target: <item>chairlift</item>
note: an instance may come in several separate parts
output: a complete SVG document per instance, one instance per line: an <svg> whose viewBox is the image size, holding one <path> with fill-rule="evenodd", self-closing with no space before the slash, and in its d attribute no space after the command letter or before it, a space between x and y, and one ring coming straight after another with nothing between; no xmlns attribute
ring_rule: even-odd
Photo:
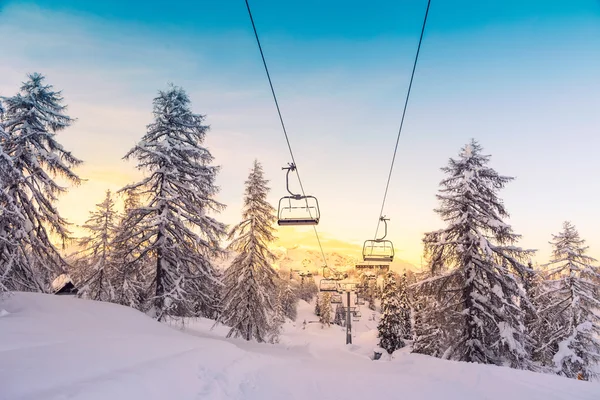
<svg viewBox="0 0 600 400"><path fill-rule="evenodd" d="M360 318L362 316L360 310L356 310L354 311L353 312L353 316L356 318Z"/></svg>
<svg viewBox="0 0 600 400"><path fill-rule="evenodd" d="M384 222L385 230L383 237L378 239L370 240L365 240L363 247L363 261L392 262L394 257L394 248L393 243L389 240L384 240L387 235L387 221L390 219L386 219L385 216L381 216L379 220Z"/></svg>
<svg viewBox="0 0 600 400"><path fill-rule="evenodd" d="M319 291L324 292L337 292L338 290L338 282L332 279L321 279L319 286Z"/></svg>
<svg viewBox="0 0 600 400"><path fill-rule="evenodd" d="M314 196L309 196L292 193L289 188L289 173L296 170L295 164L290 163L288 167L281 168L287 170L286 175L286 189L290 195L282 197L279 202L278 211L278 225L283 226L312 225L316 225L319 223L320 213L318 202Z"/></svg>
<svg viewBox="0 0 600 400"><path fill-rule="evenodd" d="M333 304L341 304L343 303L342 299L342 295L340 294L333 294L331 297L330 303Z"/></svg>
<svg viewBox="0 0 600 400"><path fill-rule="evenodd" d="M365 305L365 299L362 297L358 295L356 295L355 302L356 305Z"/></svg>

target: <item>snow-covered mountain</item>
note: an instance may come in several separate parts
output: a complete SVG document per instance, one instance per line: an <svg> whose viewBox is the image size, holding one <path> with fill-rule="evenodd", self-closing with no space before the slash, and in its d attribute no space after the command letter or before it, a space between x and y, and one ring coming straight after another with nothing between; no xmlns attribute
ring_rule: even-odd
<svg viewBox="0 0 600 400"><path fill-rule="evenodd" d="M312 272L314 274L322 274L323 264L323 256L319 249L314 249L302 246L288 247L281 246L271 249L276 256L276 260L273 265L277 269ZM340 272L347 272L355 269L355 265L363 263L359 254L354 255L333 251L324 251L328 266ZM420 270L416 266L403 260L395 260L390 266L393 271L400 272L405 270L416 271ZM235 257L235 253L229 253L224 259L216 260L216 264L222 269L227 267Z"/></svg>

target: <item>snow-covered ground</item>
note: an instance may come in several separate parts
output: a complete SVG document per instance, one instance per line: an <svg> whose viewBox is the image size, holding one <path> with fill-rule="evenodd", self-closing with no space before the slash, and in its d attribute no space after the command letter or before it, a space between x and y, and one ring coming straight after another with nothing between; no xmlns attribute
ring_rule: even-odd
<svg viewBox="0 0 600 400"><path fill-rule="evenodd" d="M458 399L463 400L500 399L505 400L600 399L600 384L490 366L445 361L399 351L392 360L373 361L369 358L376 340L374 330L377 321L369 321L366 307L360 322L355 322L356 334L352 347L344 345L344 331L338 326L322 329L319 324L308 323L304 330L302 320L315 320L310 304L302 303L296 324L288 323L278 345L271 345L224 339L226 328L220 327L210 330L212 323L206 320L188 321L184 328L160 324L134 310L112 304L87 301L65 296L17 293L0 301L0 400L30 399L124 399L128 400L175 399L246 399L250 400L367 399Z"/></svg>

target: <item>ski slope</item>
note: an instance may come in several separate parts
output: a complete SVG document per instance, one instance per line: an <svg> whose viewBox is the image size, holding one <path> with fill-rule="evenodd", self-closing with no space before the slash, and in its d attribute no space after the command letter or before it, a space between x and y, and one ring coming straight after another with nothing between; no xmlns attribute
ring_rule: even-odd
<svg viewBox="0 0 600 400"><path fill-rule="evenodd" d="M302 320L314 318L310 305L302 302L297 323L287 325L278 345L257 344L223 338L228 329L220 325L211 331L212 322L205 320L187 321L185 327L168 326L157 322L134 310L116 305L82 300L71 297L24 293L16 293L0 301L0 400L35 399L103 399L151 400L156 399L212 399L284 400L335 399L359 400L370 399L423 399L498 400L600 399L600 384L498 367L445 361L399 351L392 360L371 361L369 357L375 343L374 321L369 321L365 307L352 346L345 346L343 332L340 327L321 328L319 324L308 324L304 330Z"/></svg>

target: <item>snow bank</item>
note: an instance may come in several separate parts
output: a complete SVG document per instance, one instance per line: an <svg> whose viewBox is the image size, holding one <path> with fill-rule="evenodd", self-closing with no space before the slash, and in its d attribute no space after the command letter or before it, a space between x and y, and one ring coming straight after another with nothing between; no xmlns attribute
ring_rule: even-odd
<svg viewBox="0 0 600 400"><path fill-rule="evenodd" d="M70 297L38 294L16 293L0 302L0 309L8 311L0 320L0 400L32 399L104 399L150 400L154 399L269 400L345 399L350 400L405 398L413 400L427 399L498 400L600 399L600 384L490 366L444 361L399 350L390 361L371 361L364 350L372 353L374 337L367 320L357 324L356 344L351 347L343 346L343 330L334 326L323 329L317 324L310 324L302 330L302 321L287 324L281 345L270 345L223 339L227 328L219 327L211 331L211 321L199 320L186 326L186 333L157 322L134 310L112 304L87 301ZM300 311L307 317L310 305L304 303Z"/></svg>

